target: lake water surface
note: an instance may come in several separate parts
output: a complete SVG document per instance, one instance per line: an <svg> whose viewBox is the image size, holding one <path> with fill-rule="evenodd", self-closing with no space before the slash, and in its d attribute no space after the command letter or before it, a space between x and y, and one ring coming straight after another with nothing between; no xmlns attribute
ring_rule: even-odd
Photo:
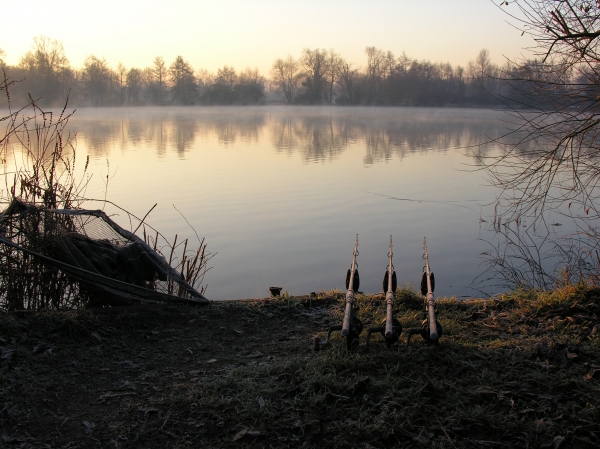
<svg viewBox="0 0 600 449"><path fill-rule="evenodd" d="M500 151L494 144L477 145L505 133L507 126L503 113L491 110L398 108L289 107L275 106L239 108L154 108L79 109L68 126L77 133L77 159L89 154L92 179L86 193L89 198L107 198L141 218L155 203L159 203L146 220L166 236L197 238L185 219L206 239L210 251L219 253L210 261L213 267L206 276L208 298L219 300L268 296L268 286L279 286L295 295L335 288L344 289L345 273L351 262L355 235L359 233L359 267L362 292L381 292L390 234L394 243L394 264L400 281L418 286L422 269L423 237L427 237L431 266L436 275L436 295L466 296L479 293L469 286L482 269L480 253L486 250L480 218L493 214L494 189L486 186L483 172L476 170L474 154ZM97 208L99 203L90 203L86 207Z"/></svg>

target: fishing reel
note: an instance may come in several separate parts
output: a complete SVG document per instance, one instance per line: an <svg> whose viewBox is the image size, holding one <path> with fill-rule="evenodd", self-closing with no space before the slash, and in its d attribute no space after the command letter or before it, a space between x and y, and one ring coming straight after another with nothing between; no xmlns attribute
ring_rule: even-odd
<svg viewBox="0 0 600 449"><path fill-rule="evenodd" d="M348 350L356 350L359 346L359 337L362 332L364 327L357 314L359 307L353 304L348 330L348 334L345 336ZM317 351L327 346L334 331L343 331L343 324L339 325L335 325L329 326L326 340L322 342L319 337L313 337L313 349Z"/></svg>
<svg viewBox="0 0 600 449"><path fill-rule="evenodd" d="M348 334L346 335L347 349L350 350L356 350L359 346L359 337L362 332L364 327L357 315L359 308L357 305L353 304L352 307L352 312L349 325ZM343 334L343 328L342 330L342 336Z"/></svg>
<svg viewBox="0 0 600 449"><path fill-rule="evenodd" d="M359 308L359 306L352 301L349 325L345 336L348 350L356 350L359 346L359 337L364 329L364 327L357 315ZM327 346L329 342L331 335L334 331L342 331L342 335L344 336L344 328L343 324L329 326L326 340L322 343L319 337L313 337L313 349L316 351ZM358 270L355 270L354 275L352 293L358 291L360 284L360 279L358 274ZM349 291L350 279L351 272L349 268L346 279L346 286Z"/></svg>
<svg viewBox="0 0 600 449"><path fill-rule="evenodd" d="M437 320L435 321L436 327L437 338L433 339L431 337L432 332L430 327L428 318L425 318L422 322L420 328L412 328L408 329L407 345L410 345L410 342L412 335L417 334L421 336L425 341L429 345L439 345L439 339L443 333L443 329L441 325Z"/></svg>
<svg viewBox="0 0 600 449"><path fill-rule="evenodd" d="M392 319L392 330L390 334L386 336L386 330L387 318L382 321L381 326L369 328L366 339L365 346L369 345L370 338L372 333L380 333L384 339L385 344L387 348L391 348L398 340L402 332L402 326L400 322L394 317Z"/></svg>

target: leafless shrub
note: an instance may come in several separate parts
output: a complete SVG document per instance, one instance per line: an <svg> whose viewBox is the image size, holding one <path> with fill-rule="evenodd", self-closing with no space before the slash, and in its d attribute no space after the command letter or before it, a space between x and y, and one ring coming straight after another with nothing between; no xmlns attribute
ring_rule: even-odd
<svg viewBox="0 0 600 449"><path fill-rule="evenodd" d="M504 239L502 248L495 244L490 255L490 268L506 270L505 280L542 288L555 284L558 279L552 267L548 273L541 260L557 262L564 269L563 278L569 280L576 278L597 283L599 263L595 252L599 242L595 224L600 217L598 206L600 195L600 40L600 3L583 0L517 0L501 3L518 29L534 38L535 46L531 49L536 59L508 62L501 76L506 86L500 99L509 107L515 130L499 140L503 150L499 155L481 155L479 160L487 171L490 183L499 189L498 204L504 222L521 221L526 218L539 226L537 233L514 233L507 228L498 231ZM573 231L561 237L555 236L550 223L546 222L549 210L573 221ZM528 275L522 274L527 266L533 271Z"/></svg>

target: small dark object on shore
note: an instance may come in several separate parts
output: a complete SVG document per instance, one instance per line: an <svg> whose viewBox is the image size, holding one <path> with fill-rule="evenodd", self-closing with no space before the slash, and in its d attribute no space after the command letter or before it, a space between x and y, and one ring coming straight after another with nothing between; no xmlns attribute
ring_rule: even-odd
<svg viewBox="0 0 600 449"><path fill-rule="evenodd" d="M279 297L281 293L282 287L269 287L269 290L272 297Z"/></svg>

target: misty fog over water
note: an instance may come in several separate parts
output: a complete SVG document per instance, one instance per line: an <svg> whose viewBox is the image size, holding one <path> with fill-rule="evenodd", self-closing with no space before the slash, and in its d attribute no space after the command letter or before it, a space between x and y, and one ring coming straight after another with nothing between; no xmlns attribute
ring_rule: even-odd
<svg viewBox="0 0 600 449"><path fill-rule="evenodd" d="M87 198L106 198L141 218L155 203L159 204L145 220L168 237L197 239L187 220L208 243L208 250L218 252L206 277L209 299L232 299L268 296L268 286L280 286L293 295L344 287L345 273L351 262L355 234L359 233L359 266L362 292L380 292L387 259L389 236L394 235L394 264L400 281L417 286L422 272L422 237L427 236L431 266L436 275L436 295L466 296L480 293L468 287L482 270L480 253L488 248L478 238L486 236L479 219L493 214L494 190L485 183L482 171L476 171L474 154L499 152L495 144L479 145L505 133L508 125L502 112L487 110L419 108L269 107L155 108L78 109L68 127L77 133L77 158L80 164L89 154L91 179L86 194ZM125 215L107 207L126 228ZM84 206L97 209L101 203L91 202Z"/></svg>

